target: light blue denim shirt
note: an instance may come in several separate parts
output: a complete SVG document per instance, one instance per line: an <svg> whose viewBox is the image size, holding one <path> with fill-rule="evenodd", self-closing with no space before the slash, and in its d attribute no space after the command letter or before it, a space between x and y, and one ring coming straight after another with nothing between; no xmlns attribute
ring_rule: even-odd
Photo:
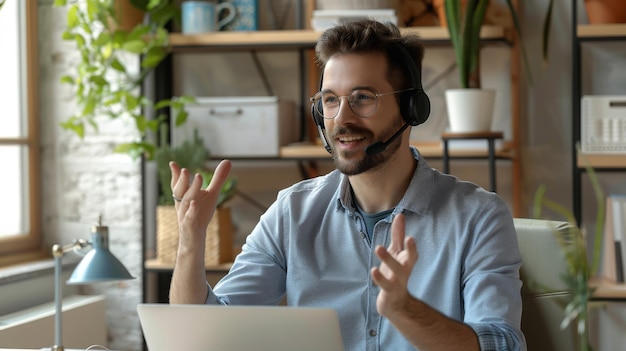
<svg viewBox="0 0 626 351"><path fill-rule="evenodd" d="M526 350L525 341L520 329L521 304L519 271L521 260L512 219L506 205L498 196L470 183L430 168L413 148L414 155L419 161L409 188L390 216L376 224L371 241L367 237L363 221L354 207L348 178L336 170L324 176L303 181L279 192L277 199L263 216L246 241L228 274L209 293L207 303L241 305L276 305L286 296L287 305L334 308L338 313L346 351L367 350L415 350L387 319L377 312L376 299L380 289L372 281L369 270L380 263L374 252L375 245L389 246L392 217L404 212L406 219L406 234L415 238L419 257L408 284L410 293L451 318L467 323L478 335L482 350Z"/></svg>

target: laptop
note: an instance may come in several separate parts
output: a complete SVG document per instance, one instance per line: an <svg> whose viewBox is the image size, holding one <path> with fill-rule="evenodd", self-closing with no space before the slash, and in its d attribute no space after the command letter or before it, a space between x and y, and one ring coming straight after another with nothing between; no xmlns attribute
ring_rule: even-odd
<svg viewBox="0 0 626 351"><path fill-rule="evenodd" d="M137 308L148 351L170 351L174 350L197 351L319 351L344 351L337 313L334 309L301 307L271 306L242 306L196 305L139 304Z"/></svg>

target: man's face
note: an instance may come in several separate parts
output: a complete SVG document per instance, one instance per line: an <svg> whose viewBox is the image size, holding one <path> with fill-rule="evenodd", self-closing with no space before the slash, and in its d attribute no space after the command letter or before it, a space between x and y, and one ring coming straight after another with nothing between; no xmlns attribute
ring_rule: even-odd
<svg viewBox="0 0 626 351"><path fill-rule="evenodd" d="M326 64L324 74L322 90L334 93L340 100L339 110L335 118L324 120L328 140L333 150L336 168L343 173L349 175L356 175L379 167L390 158L401 145L401 138L396 139L382 152L372 155L367 155L365 151L366 147L378 141L386 141L405 124L401 117L395 94L379 96L376 110L366 118L360 117L350 108L347 97L357 88L368 89L378 94L392 92L394 89L386 78L387 68L387 58L381 54L350 54L332 57Z"/></svg>

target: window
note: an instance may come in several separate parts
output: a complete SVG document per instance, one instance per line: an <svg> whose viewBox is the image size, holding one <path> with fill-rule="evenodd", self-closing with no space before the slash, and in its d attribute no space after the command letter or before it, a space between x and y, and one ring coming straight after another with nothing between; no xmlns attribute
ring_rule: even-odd
<svg viewBox="0 0 626 351"><path fill-rule="evenodd" d="M0 9L0 47L3 53L0 58L0 100L2 111L0 118L0 181L3 196L0 202L0 264L28 258L28 252L39 252L41 244L39 200L39 143L37 129L38 107L37 88L37 40L36 31L37 1L6 0Z"/></svg>

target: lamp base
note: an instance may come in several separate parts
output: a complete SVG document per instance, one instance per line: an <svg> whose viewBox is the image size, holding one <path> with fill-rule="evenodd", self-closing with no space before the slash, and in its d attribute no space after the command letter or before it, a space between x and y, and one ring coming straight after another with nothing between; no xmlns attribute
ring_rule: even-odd
<svg viewBox="0 0 626 351"><path fill-rule="evenodd" d="M65 350L63 346L59 345L54 345L51 347L51 351L63 351Z"/></svg>

